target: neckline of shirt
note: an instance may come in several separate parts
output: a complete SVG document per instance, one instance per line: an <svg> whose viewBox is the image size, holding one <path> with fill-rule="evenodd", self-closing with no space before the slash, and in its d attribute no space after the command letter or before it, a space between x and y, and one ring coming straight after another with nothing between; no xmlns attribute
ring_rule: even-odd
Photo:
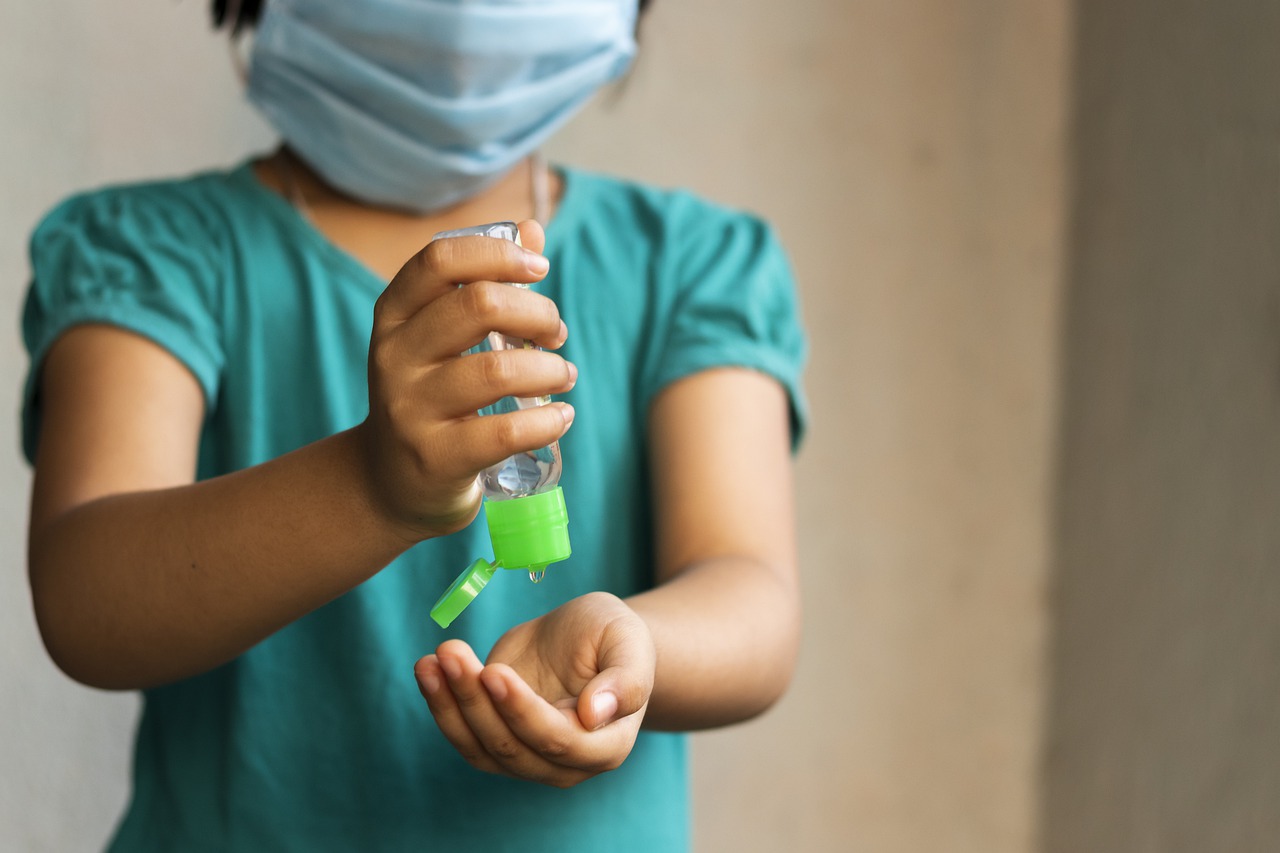
<svg viewBox="0 0 1280 853"><path fill-rule="evenodd" d="M259 180L253 169L253 159L243 162L230 173L230 177L246 185L255 196L264 198L274 217L284 223L288 229L309 242L330 259L372 283L381 291L388 284L363 262L332 242L283 197ZM548 242L548 254L554 253L558 247L554 238L571 228L579 206L579 198L587 188L584 174L569 167L554 165L562 180L561 196L554 215L549 223L544 224Z"/></svg>

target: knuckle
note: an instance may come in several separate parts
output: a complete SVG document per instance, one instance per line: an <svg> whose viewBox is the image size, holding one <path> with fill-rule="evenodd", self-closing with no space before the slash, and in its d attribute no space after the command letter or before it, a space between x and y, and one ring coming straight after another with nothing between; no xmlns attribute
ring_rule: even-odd
<svg viewBox="0 0 1280 853"><path fill-rule="evenodd" d="M521 442L524 432L518 420L509 416L494 417L493 427L496 441L503 447L511 447L517 445Z"/></svg>
<svg viewBox="0 0 1280 853"><path fill-rule="evenodd" d="M487 699L481 692L472 692L462 693L460 692L456 694L459 705L466 710L470 710L480 708L486 704Z"/></svg>
<svg viewBox="0 0 1280 853"><path fill-rule="evenodd" d="M488 387L499 389L505 389L514 377L514 371L509 359L503 354L490 352L482 354L480 363L481 373L481 381Z"/></svg>
<svg viewBox="0 0 1280 853"><path fill-rule="evenodd" d="M369 361L371 367L378 375L386 375L392 373L396 365L396 360L393 353L393 347L385 340L380 340L370 347Z"/></svg>
<svg viewBox="0 0 1280 853"><path fill-rule="evenodd" d="M464 289L466 308L473 318L478 321L489 322L501 310L503 302L502 298L505 294L498 288L506 286L485 282L474 282Z"/></svg>
<svg viewBox="0 0 1280 853"><path fill-rule="evenodd" d="M571 753L571 745L562 738L556 737L548 740L539 746L539 752L544 756L554 761L558 759L566 758Z"/></svg>
<svg viewBox="0 0 1280 853"><path fill-rule="evenodd" d="M422 249L415 257L419 268L424 272L434 275L440 275L452 265L456 252L451 241L447 240L434 240Z"/></svg>
<svg viewBox="0 0 1280 853"><path fill-rule="evenodd" d="M488 745L488 753L501 762L506 763L513 761L522 755L521 745L512 737L499 737Z"/></svg>

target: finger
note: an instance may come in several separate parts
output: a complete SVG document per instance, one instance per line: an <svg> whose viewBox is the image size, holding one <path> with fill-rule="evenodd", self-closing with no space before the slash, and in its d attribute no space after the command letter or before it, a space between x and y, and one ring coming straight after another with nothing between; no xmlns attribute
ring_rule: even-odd
<svg viewBox="0 0 1280 853"><path fill-rule="evenodd" d="M473 518L479 506L480 494L477 478L478 473L516 454L536 452L562 437L573 423L574 407L562 402L554 402L515 412L463 419L433 425L426 422L420 406L400 406L395 413L395 440L411 451L408 458L412 464L408 473L416 478L417 487L426 488L428 484L464 491L470 488L474 493L465 503L467 516L453 516L463 527ZM429 500L432 492L425 491L422 498Z"/></svg>
<svg viewBox="0 0 1280 853"><path fill-rule="evenodd" d="M571 784L582 779L570 779L573 775L535 752L514 733L497 710L493 698L481 679L482 664L466 644L456 641L447 641L437 651L450 688L457 699L459 711L481 746L505 772L521 778L552 784Z"/></svg>
<svg viewBox="0 0 1280 853"><path fill-rule="evenodd" d="M421 308L462 284L479 281L531 283L541 280L549 269L548 261L537 252L518 246L512 241L485 236L467 236L434 240L410 258L392 280L378 301L375 314L380 321L395 323L402 322Z"/></svg>
<svg viewBox="0 0 1280 853"><path fill-rule="evenodd" d="M578 701L578 713L585 727L594 730L644 710L652 692L656 657L651 635L640 620L614 620L606 628L597 651L598 672L581 691Z"/></svg>
<svg viewBox="0 0 1280 853"><path fill-rule="evenodd" d="M440 690L443 685L443 674L440 670L436 656L433 654L422 657L415 663L414 670L415 680L424 699L430 704L435 701L435 696Z"/></svg>
<svg viewBox="0 0 1280 853"><path fill-rule="evenodd" d="M573 423L575 412L572 406L562 401L508 413L475 417L450 424L445 428L440 446L450 455L443 470L454 471L479 471L494 465L515 454L536 451L561 438Z"/></svg>
<svg viewBox="0 0 1280 853"><path fill-rule="evenodd" d="M542 225L536 220L529 219L519 222L517 226L520 233L521 244L526 248L541 255L545 248L545 232Z"/></svg>
<svg viewBox="0 0 1280 853"><path fill-rule="evenodd" d="M455 418L473 414L505 397L531 399L568 392L575 385L578 373L576 366L557 355L534 349L479 353L450 362L425 377L421 397L427 417Z"/></svg>
<svg viewBox="0 0 1280 853"><path fill-rule="evenodd" d="M446 739L471 766L486 772L502 774L503 770L491 757L467 725L460 711L456 700L451 691L436 655L429 655L420 659L415 665L414 672L419 688L438 727Z"/></svg>
<svg viewBox="0 0 1280 853"><path fill-rule="evenodd" d="M585 728L589 730L598 730L616 721L645 710L650 689L645 689L632 677L629 671L621 667L612 667L601 672L588 683L579 696L577 712Z"/></svg>
<svg viewBox="0 0 1280 853"><path fill-rule="evenodd" d="M541 697L507 664L491 664L483 671L482 680L494 701L495 708L513 734L543 759L566 769L593 775L617 768L630 752L638 728L616 727L593 732L584 726L574 708L556 708Z"/></svg>
<svg viewBox="0 0 1280 853"><path fill-rule="evenodd" d="M411 363L432 363L465 352L483 341L492 332L498 332L511 338L528 340L545 349L558 349L567 338L567 329L554 302L542 294L490 281L478 281L441 296L431 305L395 327L384 339L393 348L397 357Z"/></svg>

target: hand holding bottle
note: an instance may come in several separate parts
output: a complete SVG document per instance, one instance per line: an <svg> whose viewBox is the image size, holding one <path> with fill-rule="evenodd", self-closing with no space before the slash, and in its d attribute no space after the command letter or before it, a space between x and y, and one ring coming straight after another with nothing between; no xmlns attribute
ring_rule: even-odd
<svg viewBox="0 0 1280 853"><path fill-rule="evenodd" d="M621 765L634 746L653 687L656 664L655 646L646 623L620 599L607 593L592 593L570 601L543 616L512 628L497 643L483 666L468 644L450 639L414 666L419 687L442 733L473 767L564 788Z"/></svg>
<svg viewBox="0 0 1280 853"><path fill-rule="evenodd" d="M369 358L370 415L360 427L371 491L380 511L411 541L456 531L472 521L481 502L477 473L515 453L540 448L561 437L572 421L573 409L563 402L481 418L475 412L505 396L534 397L565 392L573 386L577 370L558 355L531 348L461 355L494 330L553 350L562 345L568 333L553 302L537 293L498 282L538 282L547 272L542 228L528 220L520 225L524 247L484 236L434 240L403 267L377 302Z"/></svg>

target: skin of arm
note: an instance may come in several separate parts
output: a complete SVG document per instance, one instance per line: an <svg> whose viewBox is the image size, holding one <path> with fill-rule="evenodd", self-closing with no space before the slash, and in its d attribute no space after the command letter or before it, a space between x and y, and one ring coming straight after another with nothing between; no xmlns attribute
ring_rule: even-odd
<svg viewBox="0 0 1280 853"><path fill-rule="evenodd" d="M566 788L620 765L630 752L640 727L684 731L739 722L763 712L784 692L793 672L801 631L787 396L779 384L764 375L742 369L715 369L676 382L656 398L649 429L654 472L658 586L624 601L602 592L584 596L506 633L483 665L466 644L453 639L419 661L414 671L425 699L443 733L475 768Z"/></svg>
<svg viewBox="0 0 1280 853"><path fill-rule="evenodd" d="M193 376L167 351L130 332L99 325L76 326L59 338L43 362L40 380L41 426L35 467L28 558L34 609L43 639L55 663L76 680L97 687L127 689L162 684L209 670L368 578L416 541L450 532L468 523L479 508L478 471L518 450L537 448L565 433L573 413L564 403L481 420L475 409L508 394L527 396L565 392L576 379L576 369L552 352L520 351L458 357L492 329L531 339L550 350L561 346L567 333L550 299L494 281L538 281L546 272L540 227L528 222L521 228L527 250L487 237L432 242L405 265L378 301L370 350L370 417L354 428L252 468L194 483L198 440L205 415L202 392Z"/></svg>
<svg viewBox="0 0 1280 853"><path fill-rule="evenodd" d="M659 586L627 601L649 626L658 647L658 679L646 721L652 728L684 730L718 726L747 719L768 709L789 686L799 647L801 619L799 575L796 548L789 403L783 387L764 374L742 369L720 369L697 374L670 387L655 401L650 428L654 483Z"/></svg>

